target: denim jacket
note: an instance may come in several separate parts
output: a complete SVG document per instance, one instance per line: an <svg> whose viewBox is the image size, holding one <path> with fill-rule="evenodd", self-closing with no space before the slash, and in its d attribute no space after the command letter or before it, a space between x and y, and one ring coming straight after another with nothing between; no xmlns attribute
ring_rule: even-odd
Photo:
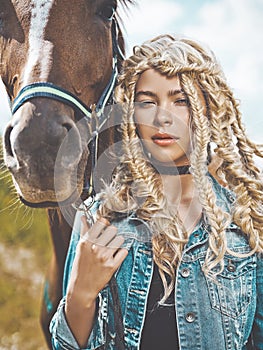
<svg viewBox="0 0 263 350"><path fill-rule="evenodd" d="M206 276L202 270L208 245L209 226L202 219L192 233L183 251L182 258L177 268L174 297L175 299L179 344L181 350L228 350L263 349L263 259L258 253L245 258L237 258L227 254L224 259L224 269L215 280ZM147 299L153 273L153 260L150 240L140 238L150 236L150 230L147 224L132 214L128 217L112 222L118 229L118 233L131 237L126 242L129 253L116 274L123 317L126 350L137 350L140 346L140 342L146 311ZM97 316L94 322L94 326L85 349L95 349L116 350L113 307L109 286L106 286L99 294L97 302ZM60 303L58 309L51 322L50 328L52 335L53 349L80 349L66 321L64 313L65 296ZM250 249L247 238L237 226L232 223L227 230L228 247L236 252L247 253ZM79 237L80 227L80 218L77 214L67 259L64 278L64 296L67 287ZM229 210L233 200L231 193L212 180L217 196L217 204Z"/></svg>

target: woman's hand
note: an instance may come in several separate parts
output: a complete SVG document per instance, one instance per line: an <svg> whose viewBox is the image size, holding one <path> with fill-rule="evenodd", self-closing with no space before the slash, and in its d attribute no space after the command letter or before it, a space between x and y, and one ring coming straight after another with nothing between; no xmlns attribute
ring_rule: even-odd
<svg viewBox="0 0 263 350"><path fill-rule="evenodd" d="M89 228L85 217L82 217L82 224L81 237L78 244L68 287L65 310L67 320L72 331L80 345L85 345L92 328L95 311L95 302L98 294L110 280L115 272L123 262L128 253L127 249L121 248L125 239L121 236L117 235L117 228L113 226L105 219L101 218L90 228Z"/></svg>
<svg viewBox="0 0 263 350"><path fill-rule="evenodd" d="M77 291L79 300L82 298L82 303L89 305L89 303L95 300L98 294L110 280L115 271L117 270L129 252L125 249L120 248L124 242L124 238L119 235L117 237L117 228L110 225L106 219L100 218L90 229L84 216L82 218L82 223L81 238L78 244L76 255L73 265L69 286L69 292Z"/></svg>

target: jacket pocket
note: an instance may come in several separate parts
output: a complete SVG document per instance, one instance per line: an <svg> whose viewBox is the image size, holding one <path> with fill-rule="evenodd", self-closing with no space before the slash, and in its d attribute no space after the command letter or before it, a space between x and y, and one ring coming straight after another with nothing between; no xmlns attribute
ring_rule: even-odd
<svg viewBox="0 0 263 350"><path fill-rule="evenodd" d="M245 312L251 302L253 293L253 280L255 280L256 264L256 257L254 256L243 258L238 258L230 256L226 256L224 259L224 270L214 277L205 276L212 308L223 314L235 319ZM205 261L201 261L202 266Z"/></svg>

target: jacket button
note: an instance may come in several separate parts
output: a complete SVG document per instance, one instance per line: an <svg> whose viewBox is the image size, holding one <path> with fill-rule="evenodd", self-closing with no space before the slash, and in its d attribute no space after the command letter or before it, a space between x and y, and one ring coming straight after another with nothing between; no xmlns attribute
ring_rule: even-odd
<svg viewBox="0 0 263 350"><path fill-rule="evenodd" d="M227 267L227 270L230 272L235 272L236 270L236 266L234 265L235 264L229 263Z"/></svg>
<svg viewBox="0 0 263 350"><path fill-rule="evenodd" d="M189 277L190 273L190 269L188 268L183 268L181 271L181 273L182 277L186 278Z"/></svg>
<svg viewBox="0 0 263 350"><path fill-rule="evenodd" d="M188 312L190 313L187 313L185 317L187 322L191 323L195 321L196 317L194 313L192 312Z"/></svg>

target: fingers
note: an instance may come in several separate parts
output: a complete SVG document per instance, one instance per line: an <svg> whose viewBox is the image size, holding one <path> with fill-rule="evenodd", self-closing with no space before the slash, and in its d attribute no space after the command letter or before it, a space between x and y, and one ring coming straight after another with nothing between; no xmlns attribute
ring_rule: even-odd
<svg viewBox="0 0 263 350"><path fill-rule="evenodd" d="M96 237L95 235L93 236L89 236L89 240L101 246L109 246L109 243L116 237L117 233L117 228L113 226L108 226L102 231L100 235ZM94 241L93 239L94 237Z"/></svg>
<svg viewBox="0 0 263 350"><path fill-rule="evenodd" d="M102 217L98 219L93 226L89 228L85 216L81 218L83 225L83 230L87 231L82 235L82 240L88 241L88 242L92 243L91 246L93 252L96 246L110 248L114 250L119 249L124 242L124 238L116 233L118 233L116 226L110 225L108 220Z"/></svg>
<svg viewBox="0 0 263 350"><path fill-rule="evenodd" d="M113 249L116 248L120 248L124 242L125 241L123 237L119 235L117 236L116 236L108 243L108 247Z"/></svg>
<svg viewBox="0 0 263 350"><path fill-rule="evenodd" d="M101 218L91 227L88 227L85 217L82 219L84 235L81 238L78 244L77 250L74 262L73 271L75 271L75 276L81 274L83 278L72 278L76 286L76 280L82 290L88 290L92 295L96 295L109 281L114 273L120 266L128 254L128 250L124 248L121 248L125 238L118 234L118 231L116 227L110 224L108 220Z"/></svg>
<svg viewBox="0 0 263 350"><path fill-rule="evenodd" d="M87 222L86 217L83 215L81 218L82 225L81 230L81 236L83 239L87 239L93 241L99 236L104 228L110 225L109 221L104 218L100 218L90 227L88 223Z"/></svg>
<svg viewBox="0 0 263 350"><path fill-rule="evenodd" d="M107 269L109 269L113 271L111 272L115 272L119 267L127 256L129 251L125 248L121 248L114 245L114 247L103 247L92 243L91 248L92 254L97 261L101 264Z"/></svg>
<svg viewBox="0 0 263 350"><path fill-rule="evenodd" d="M120 248L114 256L114 259L116 267L117 269L120 266L127 256L128 254L128 250L126 248L122 248L121 250Z"/></svg>
<svg viewBox="0 0 263 350"><path fill-rule="evenodd" d="M81 218L81 226L80 237L84 237L84 236L87 232L89 230L90 226L88 223L85 215L82 215Z"/></svg>
<svg viewBox="0 0 263 350"><path fill-rule="evenodd" d="M116 234L118 233L118 232L116 227L112 226L108 226L105 230L103 230L99 237L95 238L97 239L91 239L89 236L89 242L93 243L92 244L91 246L93 251L94 251L94 247L103 248L103 247L108 250L112 251L109 251L109 255L114 255L116 251L117 250L121 247L124 242L124 238L121 236Z"/></svg>
<svg viewBox="0 0 263 350"><path fill-rule="evenodd" d="M92 239L96 239L106 227L110 226L110 222L106 219L102 217L100 217L94 224L90 229L89 232L89 238Z"/></svg>

